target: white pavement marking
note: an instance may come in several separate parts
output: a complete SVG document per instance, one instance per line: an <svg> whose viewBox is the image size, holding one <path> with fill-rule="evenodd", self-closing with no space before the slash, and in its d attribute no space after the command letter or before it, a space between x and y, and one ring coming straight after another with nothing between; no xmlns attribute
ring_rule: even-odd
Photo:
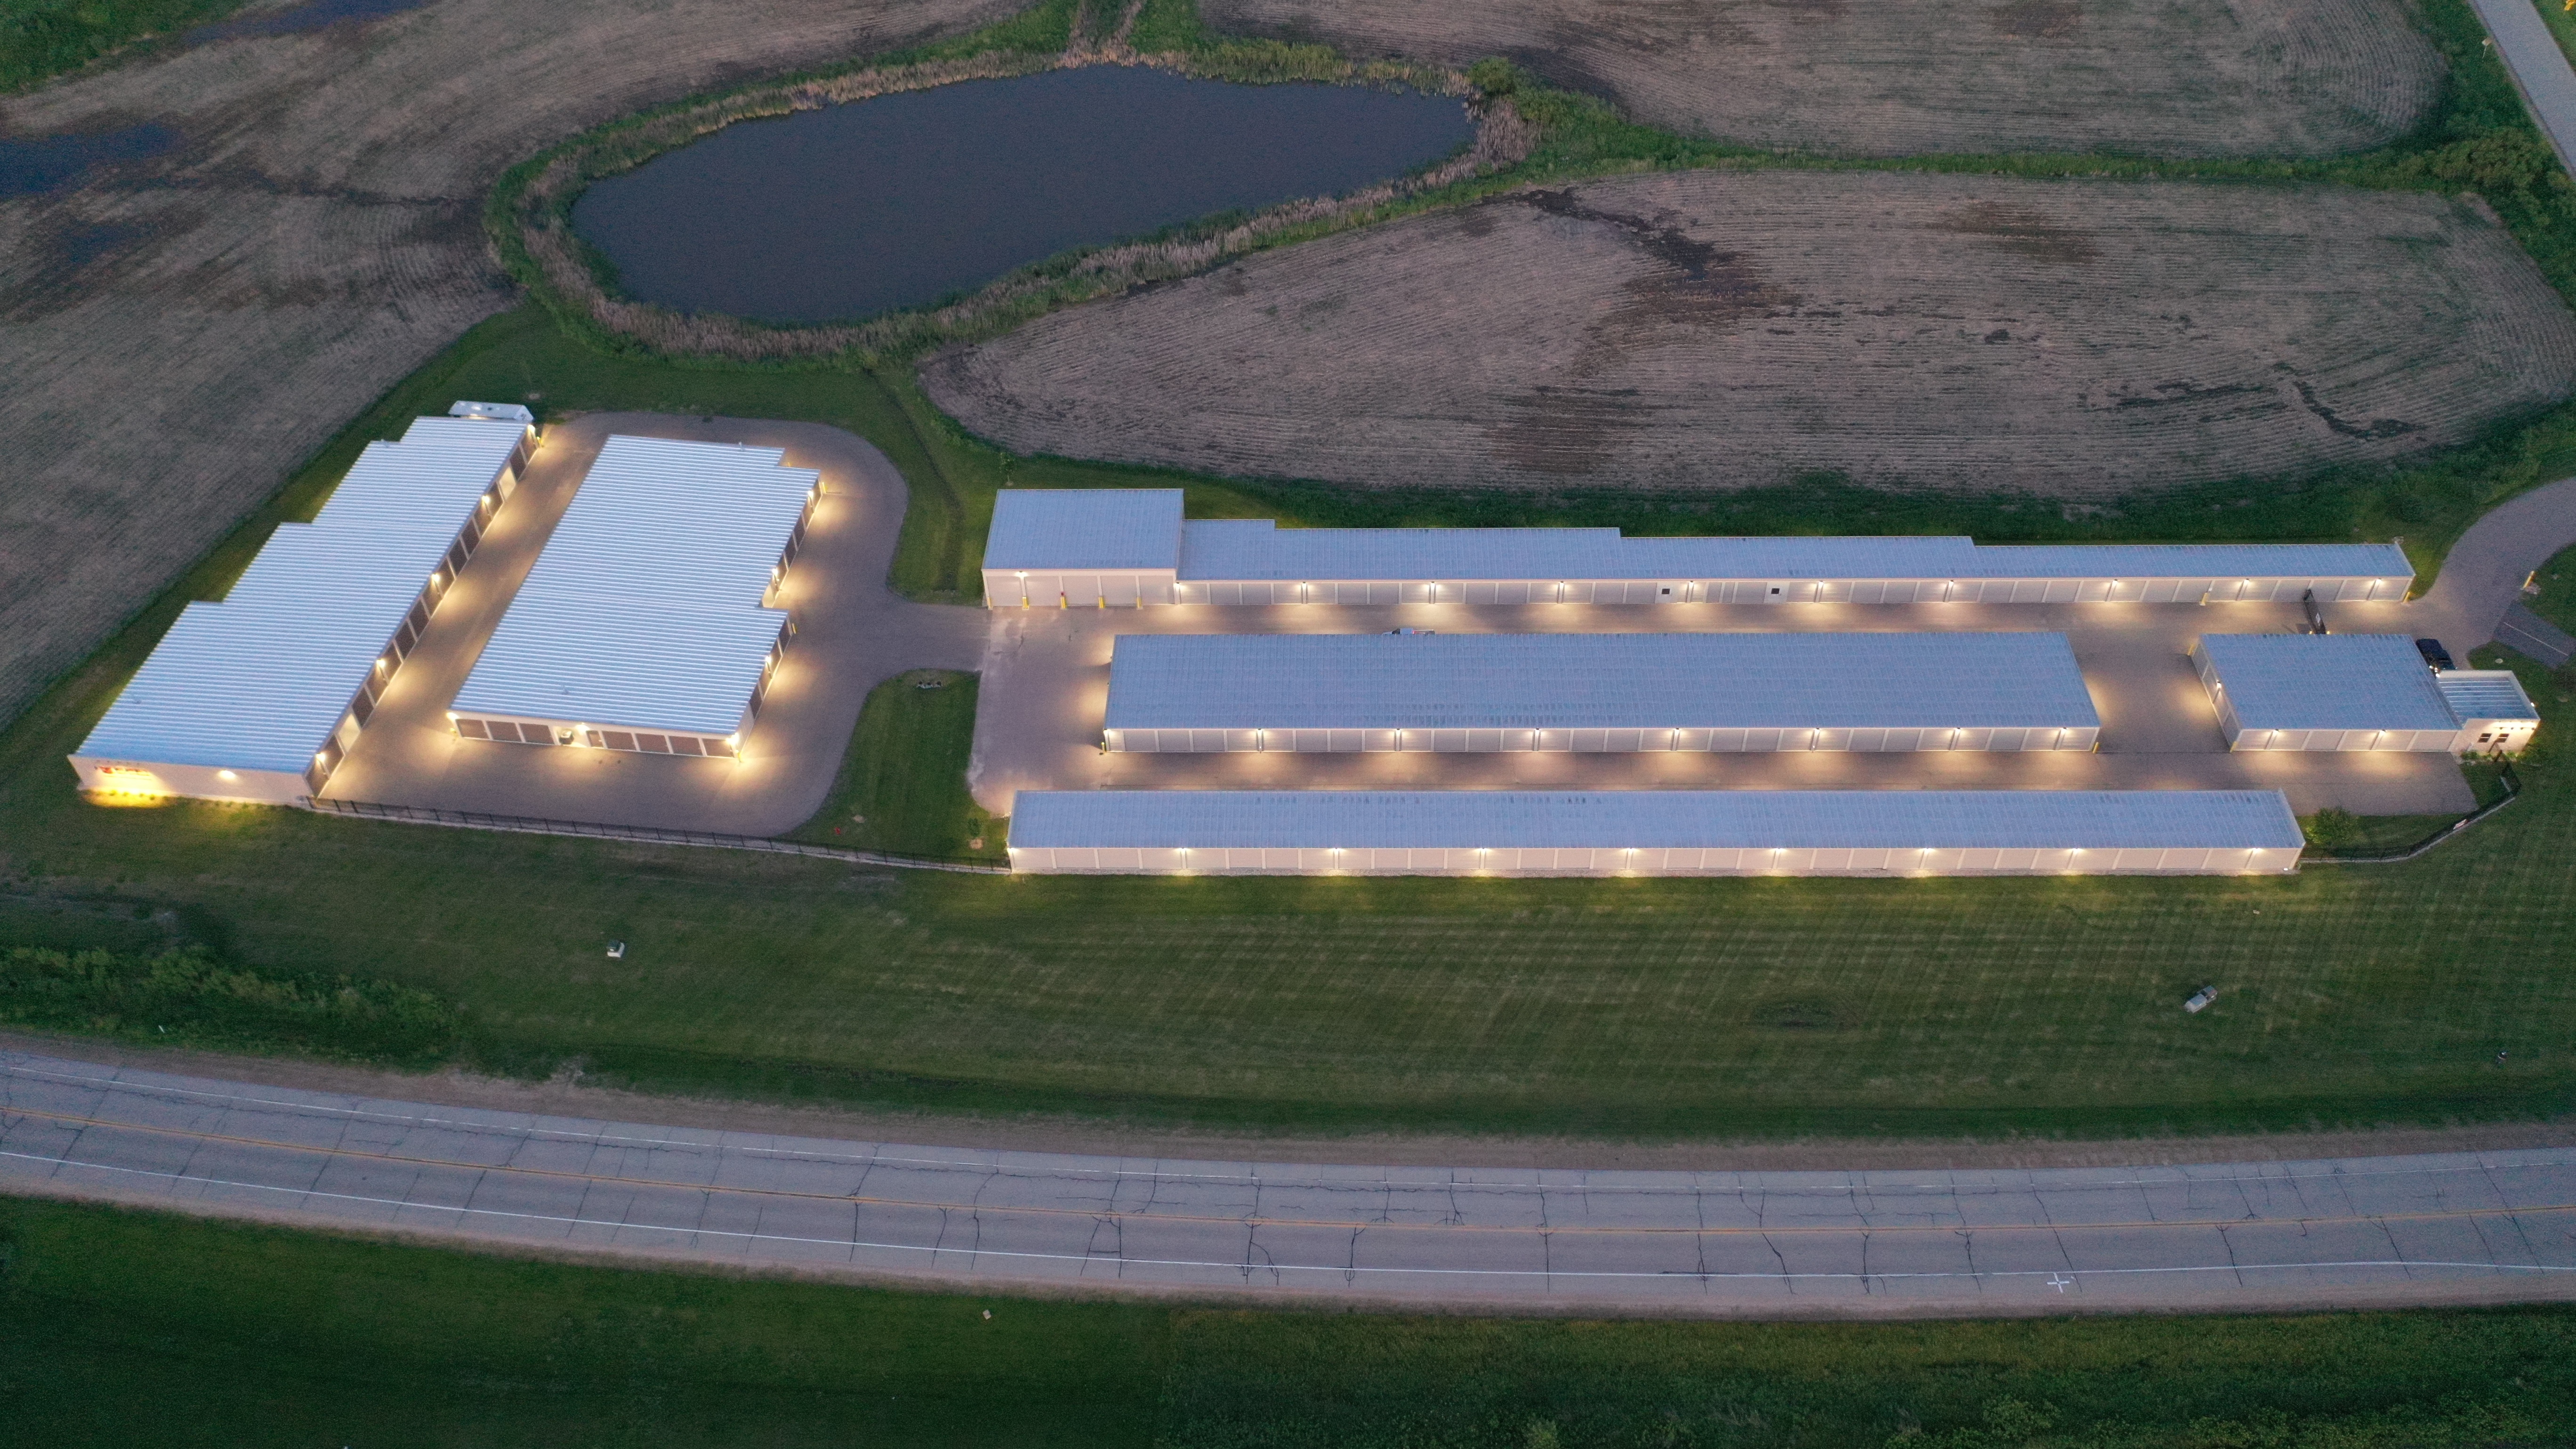
<svg viewBox="0 0 2576 1449"><path fill-rule="evenodd" d="M2089 1306L2249 1307L2452 1296L2576 1297L2576 1152L2529 1152L2162 1168L1863 1173L1548 1172L1180 1162L838 1142L470 1111L120 1069L26 1053L0 1053L0 1184L363 1230L400 1229L448 1237L990 1283L1261 1294L1345 1291L1413 1303L1478 1301L1789 1313L1882 1302L1914 1312L2027 1312L2077 1296Z"/></svg>

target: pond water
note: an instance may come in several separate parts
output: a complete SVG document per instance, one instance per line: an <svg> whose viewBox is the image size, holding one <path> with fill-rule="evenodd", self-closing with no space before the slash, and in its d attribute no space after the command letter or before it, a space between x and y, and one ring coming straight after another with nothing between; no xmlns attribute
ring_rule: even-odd
<svg viewBox="0 0 2576 1449"><path fill-rule="evenodd" d="M1094 66L1002 80L967 82L737 125L590 186L571 213L576 232L613 261L624 294L686 311L715 311L780 322L825 322L931 302L1057 252L1141 235L1215 213L1346 192L1450 155L1472 140L1473 125L1457 99L1305 83L1255 86L1189 79L1142 67Z"/></svg>
<svg viewBox="0 0 2576 1449"><path fill-rule="evenodd" d="M160 124L149 122L115 130L0 139L0 198L35 194L62 188L80 180L96 165L158 156L178 146L180 134Z"/></svg>

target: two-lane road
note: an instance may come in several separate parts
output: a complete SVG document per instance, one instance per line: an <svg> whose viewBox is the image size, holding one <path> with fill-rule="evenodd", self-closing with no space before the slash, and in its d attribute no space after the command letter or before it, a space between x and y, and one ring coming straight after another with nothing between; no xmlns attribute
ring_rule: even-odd
<svg viewBox="0 0 2576 1449"><path fill-rule="evenodd" d="M533 1116L175 1076L20 1053L0 1053L0 1190L110 1198L224 1215L459 1240L977 1285L1279 1297L1339 1294L1405 1302L1788 1316L2251 1308L2555 1298L2576 1293L2576 1151L2558 1149L2416 1157L2142 1168L1825 1173L1599 1172L1162 1161L807 1139Z"/></svg>

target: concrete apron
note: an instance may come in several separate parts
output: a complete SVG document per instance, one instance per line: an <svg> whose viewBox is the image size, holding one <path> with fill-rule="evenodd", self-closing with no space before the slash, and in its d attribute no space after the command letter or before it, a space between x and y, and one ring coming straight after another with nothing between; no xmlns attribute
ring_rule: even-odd
<svg viewBox="0 0 2576 1449"><path fill-rule="evenodd" d="M528 473L440 607L418 650L404 663L359 742L323 792L327 798L597 823L757 835L787 832L814 814L831 786L869 689L884 679L913 668L973 669L989 622L980 608L912 604L885 586L908 496L901 475L877 449L846 431L815 424L635 413L588 414L549 426ZM778 599L800 626L738 762L492 743L458 738L444 715L607 438L613 434L783 447L788 465L821 469L826 492ZM685 540L687 519L674 519L675 539Z"/></svg>
<svg viewBox="0 0 2576 1449"><path fill-rule="evenodd" d="M2303 625L2299 605L1575 605L1484 606L1411 604L1000 610L985 655L971 784L980 805L1006 815L1019 789L1159 788L1808 789L2283 789L2301 814L2332 806L2372 815L2457 813L2473 807L2472 793L2450 755L2231 753L2184 652L2200 633L2290 631ZM1113 639L1120 633L1366 633L1406 626L1454 632L1590 632L2052 630L2068 633L2104 724L2099 753L1451 754L1103 754L1098 747ZM2404 632L2408 606L2352 604L2332 607L2329 624L2343 632Z"/></svg>

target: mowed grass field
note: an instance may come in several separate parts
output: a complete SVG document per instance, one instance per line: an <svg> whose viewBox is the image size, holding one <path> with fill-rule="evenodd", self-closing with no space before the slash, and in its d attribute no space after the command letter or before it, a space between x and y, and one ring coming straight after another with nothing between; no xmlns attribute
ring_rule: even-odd
<svg viewBox="0 0 2576 1449"><path fill-rule="evenodd" d="M512 1259L90 1206L0 1199L0 1386L16 1436L40 1444L626 1445L1201 1446L1277 1449L1495 1449L1627 1445L1873 1446L1916 1435L1937 1449L2301 1445L2347 1449L2561 1443L2576 1429L2576 1313L2559 1306L2487 1311L1855 1325L1592 1321L1233 1311L1201 1306L954 1296Z"/></svg>
<svg viewBox="0 0 2576 1449"><path fill-rule="evenodd" d="M32 945L132 945L135 918L163 913L224 958L272 971L342 972L429 991L460 1014L458 1060L538 1076L575 1062L600 1081L716 1094L1292 1131L1421 1130L1648 1139L1850 1135L2104 1134L2560 1114L2576 1092L2576 974L2567 970L2576 786L2545 758L2525 767L2526 799L2416 863L2390 867L2313 867L2291 879L1549 881L997 878L894 872L756 855L472 833L190 803L114 810L80 801L62 759L96 701L39 713L0 747L0 927ZM2180 1000L2206 983L2223 989L2218 1008L2187 1016Z"/></svg>
<svg viewBox="0 0 2576 1449"><path fill-rule="evenodd" d="M1188 482L1194 510L1265 510L1309 496L996 455L947 435L901 382L866 372L707 370L590 353L526 308L489 322L363 417L242 532L0 740L0 942L149 950L171 929L235 964L273 973L352 974L431 992L463 1022L456 1060L539 1076L577 1060L597 1079L721 1094L1318 1131L1400 1129L1699 1138L1796 1133L2083 1133L2556 1113L2568 1104L2576 1063L2559 1059L2576 1011L2565 946L2576 795L2544 759L2528 766L2529 799L2416 864L2317 868L2293 880L1824 882L1092 881L929 876L736 854L465 833L192 804L113 810L80 801L64 760L186 597L218 597L275 517L308 516L358 445L455 396L815 419L877 438L916 481L906 566L931 579L940 556L974 558L996 483ZM889 686L856 739L843 791L804 833L823 841L944 854L978 828L962 791L965 681L936 692ZM2303 520L2422 505L2418 541L2443 537L2498 478L2430 473L2387 492L2315 490L2285 509L2147 509L2055 524L2079 537L2229 524L2302 537ZM1929 523L1779 495L1782 526ZM1471 497L1394 521L1528 521ZM2213 981L2227 993L2217 1011L2189 1018L2179 999ZM2515 448L2507 478L2555 454Z"/></svg>
<svg viewBox="0 0 2576 1449"><path fill-rule="evenodd" d="M1219 31L1326 40L1358 55L1391 53L1461 65L1505 53L1557 84L1605 96L1637 119L1673 130L1765 147L1852 154L2093 150L2175 156L2320 154L2365 149L2397 138L2434 107L2443 65L2396 0L2195 0L2158 6L2101 0L1938 0L1899 7L1783 6L1752 0L1643 5L1630 0L1506 0L1464 7L1433 0L1202 0L1200 16Z"/></svg>
<svg viewBox="0 0 2576 1449"><path fill-rule="evenodd" d="M1548 489L1573 485L1685 494L1779 485L1820 470L1878 489L2009 490L2076 500L2386 461L2474 438L2576 392L2576 318L2507 232L2468 204L2426 193L1924 174L1694 171L1529 191L1251 257L1193 279L1058 313L923 366L929 397L974 433L1014 450L1234 475L1311 477L1354 486Z"/></svg>

